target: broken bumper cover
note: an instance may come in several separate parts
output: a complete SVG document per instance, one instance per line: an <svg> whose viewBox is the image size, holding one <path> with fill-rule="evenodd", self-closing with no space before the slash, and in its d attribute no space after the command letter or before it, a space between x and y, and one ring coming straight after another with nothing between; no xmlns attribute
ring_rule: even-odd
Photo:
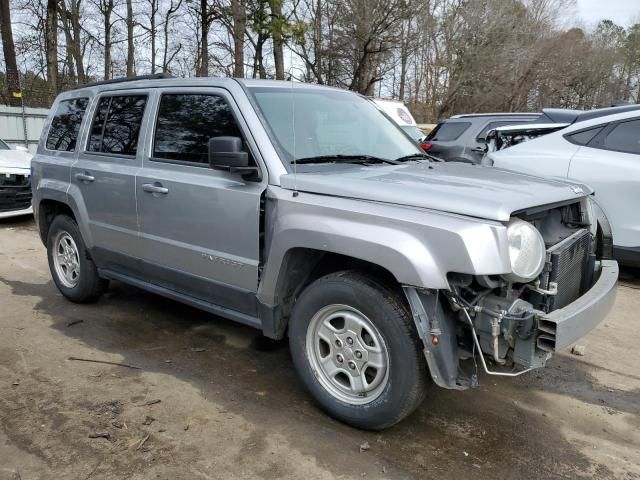
<svg viewBox="0 0 640 480"><path fill-rule="evenodd" d="M617 262L613 260L602 260L600 274L595 284L583 295L565 307L539 316L539 326L540 334L537 339L537 347L545 351L552 352L558 351L570 345L596 327L607 315L613 306L616 295L616 285L619 270Z"/></svg>

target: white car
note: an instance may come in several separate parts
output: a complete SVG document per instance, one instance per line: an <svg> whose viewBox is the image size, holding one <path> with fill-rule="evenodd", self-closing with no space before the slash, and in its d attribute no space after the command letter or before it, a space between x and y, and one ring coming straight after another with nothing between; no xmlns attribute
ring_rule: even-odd
<svg viewBox="0 0 640 480"><path fill-rule="evenodd" d="M382 98L372 98L371 100L386 114L406 133L415 141L419 143L423 141L426 136L422 130L418 127L414 118L407 107L402 101Z"/></svg>
<svg viewBox="0 0 640 480"><path fill-rule="evenodd" d="M595 198L605 212L611 224L614 247L614 256L623 264L640 266L640 112L636 110L591 119L572 124L567 127L521 143L516 142L507 148L489 152L484 163L497 167L530 174L568 179L589 185L595 190ZM498 132L505 139L515 132Z"/></svg>
<svg viewBox="0 0 640 480"><path fill-rule="evenodd" d="M11 149L4 141L0 140L0 219L15 216L33 214L31 202L32 196L30 183L31 163L32 155L25 149Z"/></svg>

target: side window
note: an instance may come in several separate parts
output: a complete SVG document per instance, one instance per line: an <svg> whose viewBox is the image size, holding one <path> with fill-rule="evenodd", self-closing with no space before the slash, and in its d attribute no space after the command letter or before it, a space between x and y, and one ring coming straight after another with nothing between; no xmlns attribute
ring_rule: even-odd
<svg viewBox="0 0 640 480"><path fill-rule="evenodd" d="M609 132L604 141L602 148L610 150L626 152L629 153L640 154L640 120L634 120L632 121L622 122L617 125Z"/></svg>
<svg viewBox="0 0 640 480"><path fill-rule="evenodd" d="M147 99L146 95L125 95L119 96L102 97L99 101L94 118L87 149L92 152L96 152L135 156L137 152L138 139Z"/></svg>
<svg viewBox="0 0 640 480"><path fill-rule="evenodd" d="M77 139L80 127L89 101L88 98L77 98L79 99L65 100L60 102L53 117L46 141L46 149L50 150L65 151L74 151L76 146Z"/></svg>
<svg viewBox="0 0 640 480"><path fill-rule="evenodd" d="M604 126L600 126L570 134L565 135L565 138L572 143L583 146L588 144L593 138L601 132Z"/></svg>
<svg viewBox="0 0 640 480"><path fill-rule="evenodd" d="M208 164L208 143L210 138L220 136L228 136L243 137L232 113L231 108L223 98L217 95L199 94L164 94L161 98L157 117L153 151L153 158Z"/></svg>

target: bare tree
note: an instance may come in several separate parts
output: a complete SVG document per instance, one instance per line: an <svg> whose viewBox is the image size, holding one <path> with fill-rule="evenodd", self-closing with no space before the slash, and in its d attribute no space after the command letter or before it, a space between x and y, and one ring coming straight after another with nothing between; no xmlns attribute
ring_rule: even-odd
<svg viewBox="0 0 640 480"><path fill-rule="evenodd" d="M174 5L174 0L171 0L164 16L163 28L164 36L163 58L162 65L162 71L166 73L169 71L169 66L174 58L182 48L182 44L178 44L170 54L169 44L170 26L175 14L180 10L183 0L177 0Z"/></svg>
<svg viewBox="0 0 640 480"><path fill-rule="evenodd" d="M234 77L240 78L244 78L244 44L246 24L247 18L245 0L231 0L231 6L233 21L234 60Z"/></svg>
<svg viewBox="0 0 640 480"><path fill-rule="evenodd" d="M10 95L20 92L20 85L17 66L15 46L14 44L9 0L0 0L0 26L7 79L7 84Z"/></svg>
<svg viewBox="0 0 640 480"><path fill-rule="evenodd" d="M58 91L58 11L57 0L47 0L47 4L45 30L45 43L47 74L47 78L51 94L55 96Z"/></svg>
<svg viewBox="0 0 640 480"><path fill-rule="evenodd" d="M271 13L271 34L273 41L273 54L275 66L275 78L279 80L284 80L284 75L283 30L284 20L282 14L282 0L269 0L269 4Z"/></svg>
<svg viewBox="0 0 640 480"><path fill-rule="evenodd" d="M135 54L134 49L134 20L132 0L126 0L126 7L127 11L126 18L127 40L127 50L126 73L127 77L134 76L135 74L135 62L134 58Z"/></svg>

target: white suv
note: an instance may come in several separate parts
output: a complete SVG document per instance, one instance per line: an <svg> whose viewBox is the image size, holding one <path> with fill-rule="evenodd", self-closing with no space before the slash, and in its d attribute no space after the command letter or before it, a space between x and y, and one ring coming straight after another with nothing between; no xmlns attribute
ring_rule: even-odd
<svg viewBox="0 0 640 480"><path fill-rule="evenodd" d="M487 154L487 160L493 166L531 174L569 179L590 185L595 191L595 198L605 211L613 230L614 256L624 264L640 266L640 216L636 209L640 204L640 114L637 110L610 115L576 123L555 132Z"/></svg>

